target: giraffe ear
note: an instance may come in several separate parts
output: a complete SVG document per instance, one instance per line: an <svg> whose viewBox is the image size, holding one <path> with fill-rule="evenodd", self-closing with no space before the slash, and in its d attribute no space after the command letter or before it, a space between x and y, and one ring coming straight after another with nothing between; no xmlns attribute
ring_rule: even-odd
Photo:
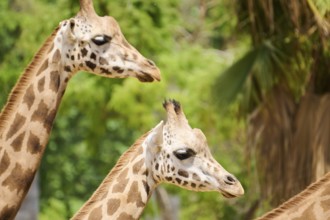
<svg viewBox="0 0 330 220"><path fill-rule="evenodd" d="M148 147L152 148L157 149L162 145L163 141L163 121L162 121L155 127L154 127L148 136L146 140L146 143Z"/></svg>
<svg viewBox="0 0 330 220"><path fill-rule="evenodd" d="M76 23L74 19L73 18L69 20L69 27L68 29L70 38L73 40L74 40L76 39L75 30Z"/></svg>

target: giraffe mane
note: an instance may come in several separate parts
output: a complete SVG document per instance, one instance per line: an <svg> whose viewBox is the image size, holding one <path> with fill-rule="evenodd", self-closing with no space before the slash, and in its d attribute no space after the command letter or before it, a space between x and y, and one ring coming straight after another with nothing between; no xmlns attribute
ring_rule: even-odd
<svg viewBox="0 0 330 220"><path fill-rule="evenodd" d="M259 218L257 219L265 219L265 220L269 219L273 219L273 218L278 216L283 213L287 210L297 205L301 202L307 197L312 194L316 191L321 188L321 186L329 180L330 176L330 172L329 172L322 177L322 178L315 182L309 185L306 189L299 193L295 196L283 203L278 207L267 213Z"/></svg>
<svg viewBox="0 0 330 220"><path fill-rule="evenodd" d="M16 84L12 90L7 101L7 104L5 105L0 113L0 136L2 132L2 131L5 127L7 125L5 125L7 121L10 116L10 112L12 112L14 108L14 105L17 99L18 98L22 96L26 87L32 76L32 73L37 69L35 68L39 67L40 62L46 53L48 53L50 47L53 43L53 41L59 29L59 25L47 39L43 45L38 51L31 62L26 68Z"/></svg>
<svg viewBox="0 0 330 220"><path fill-rule="evenodd" d="M135 142L126 152L121 155L117 163L116 164L108 174L107 176L102 182L99 188L95 191L87 202L80 209L74 217L79 219L81 217L85 215L93 204L103 197L104 193L108 192L108 184L113 182L116 178L118 173L121 171L124 166L128 164L132 157L133 156L135 155L137 150L142 144L150 133L150 131L143 135L137 140Z"/></svg>

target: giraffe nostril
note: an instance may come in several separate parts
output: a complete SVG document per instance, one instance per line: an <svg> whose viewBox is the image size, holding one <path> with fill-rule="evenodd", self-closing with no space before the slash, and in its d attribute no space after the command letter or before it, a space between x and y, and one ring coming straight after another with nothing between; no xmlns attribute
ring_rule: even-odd
<svg viewBox="0 0 330 220"><path fill-rule="evenodd" d="M229 185L232 185L236 183L236 178L230 175L227 175L225 178L224 182Z"/></svg>
<svg viewBox="0 0 330 220"><path fill-rule="evenodd" d="M155 63L151 60L147 59L148 64L152 66L155 66Z"/></svg>

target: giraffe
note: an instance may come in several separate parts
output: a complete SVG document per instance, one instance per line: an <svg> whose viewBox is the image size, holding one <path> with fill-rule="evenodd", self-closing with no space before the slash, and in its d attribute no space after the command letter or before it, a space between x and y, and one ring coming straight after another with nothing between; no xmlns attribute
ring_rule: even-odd
<svg viewBox="0 0 330 220"><path fill-rule="evenodd" d="M259 218L259 220L266 220L270 219L279 220L330 220L330 172L329 172L315 182L308 186L307 188L278 207Z"/></svg>
<svg viewBox="0 0 330 220"><path fill-rule="evenodd" d="M33 60L25 70L13 89L0 115L0 219L13 219L20 205L28 190L39 165L51 131L55 116L69 80L77 71L86 71L101 76L112 78L123 78L131 76L136 78L143 82L151 82L155 80L160 81L160 72L157 66L150 60L141 55L135 48L128 43L122 33L118 24L114 18L109 16L99 17L94 10L92 0L80 0L80 10L75 17L62 21L39 50Z"/></svg>
<svg viewBox="0 0 330 220"><path fill-rule="evenodd" d="M229 173L213 158L208 147L206 138L201 130L191 128L179 103L174 100L167 100L163 105L167 112L167 119L166 123L161 122L150 131L142 136L122 155L117 163L90 198L73 217L72 220L81 220L85 219L92 220L108 219L127 220L139 219L144 208L154 189L162 182L170 183L189 190L198 191L216 191L228 198L240 196L244 194L244 190L240 183L233 175Z"/></svg>

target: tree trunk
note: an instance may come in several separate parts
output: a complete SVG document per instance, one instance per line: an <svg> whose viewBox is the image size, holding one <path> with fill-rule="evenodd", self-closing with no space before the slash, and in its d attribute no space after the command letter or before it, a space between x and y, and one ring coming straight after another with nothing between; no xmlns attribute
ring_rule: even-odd
<svg viewBox="0 0 330 220"><path fill-rule="evenodd" d="M285 201L302 190L312 182L323 175L330 170L330 113L330 94L320 96L313 94L306 94L297 105L285 88L277 87L271 91L266 100L251 116L249 120L250 144L256 148L257 169L259 176L262 199L266 199L271 202L271 205L276 206Z"/></svg>

